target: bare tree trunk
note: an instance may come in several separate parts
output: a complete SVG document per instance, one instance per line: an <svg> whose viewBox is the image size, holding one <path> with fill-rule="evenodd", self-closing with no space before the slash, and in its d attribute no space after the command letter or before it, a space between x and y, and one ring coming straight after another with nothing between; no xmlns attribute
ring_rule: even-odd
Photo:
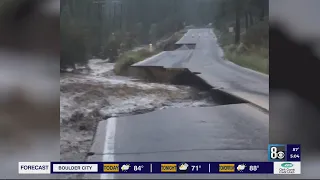
<svg viewBox="0 0 320 180"><path fill-rule="evenodd" d="M249 26L252 26L254 24L253 17L251 12L248 13L249 19Z"/></svg>
<svg viewBox="0 0 320 180"><path fill-rule="evenodd" d="M236 8L236 18L235 33L235 44L239 44L240 42L240 6L239 1L237 1Z"/></svg>
<svg viewBox="0 0 320 180"><path fill-rule="evenodd" d="M264 19L265 14L265 10L266 9L262 8L260 16L260 21L263 21Z"/></svg>
<svg viewBox="0 0 320 180"><path fill-rule="evenodd" d="M249 26L249 21L248 12L245 12L245 24L246 32L248 30Z"/></svg>

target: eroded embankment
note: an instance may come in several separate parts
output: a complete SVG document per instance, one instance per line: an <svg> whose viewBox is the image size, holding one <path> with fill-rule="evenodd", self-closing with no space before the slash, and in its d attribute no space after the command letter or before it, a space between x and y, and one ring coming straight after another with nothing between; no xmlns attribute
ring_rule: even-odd
<svg viewBox="0 0 320 180"><path fill-rule="evenodd" d="M60 84L61 86L60 90L61 94L60 99L60 122L61 136L60 153L62 161L85 161L92 144L98 122L106 118L139 114L166 108L200 107L213 106L224 104L242 103L232 97L220 93L214 90L200 78L186 69L160 69L162 68L139 69L139 73L149 78L149 82L142 80L119 76L114 75L113 70L114 64L101 60L92 60L88 63L92 71L88 74L61 74ZM64 178L78 178L82 175L69 175ZM154 81L159 83L148 83Z"/></svg>
<svg viewBox="0 0 320 180"><path fill-rule="evenodd" d="M61 94L60 99L61 149L61 161L84 161L90 148L97 124L101 120L111 117L122 116L145 113L159 109L170 108L196 107L203 106L211 106L218 105L212 99L210 93L207 91L184 85L174 85L155 83L150 83L139 80L114 75L112 70L114 65L105 61L99 60L91 60L89 64L91 70L91 74L62 74L60 81L61 88L60 89Z"/></svg>
<svg viewBox="0 0 320 180"><path fill-rule="evenodd" d="M194 88L200 91L205 91L215 103L217 105L235 104L244 103L249 103L242 99L224 92L223 90L216 89L207 83L201 78L197 74L199 73L193 73L186 68L172 68L168 69L161 67L154 67L150 66L150 67L145 66L143 67L131 67L130 71L132 76L140 77L141 78L162 83L167 83L177 85L189 86Z"/></svg>

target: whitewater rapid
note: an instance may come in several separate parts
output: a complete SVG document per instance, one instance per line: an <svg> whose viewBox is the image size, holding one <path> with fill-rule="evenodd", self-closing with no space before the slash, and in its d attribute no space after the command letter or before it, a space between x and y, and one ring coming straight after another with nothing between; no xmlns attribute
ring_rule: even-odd
<svg viewBox="0 0 320 180"><path fill-rule="evenodd" d="M190 94L192 90L191 87L185 86L178 86L166 84L152 83L148 83L127 77L117 76L113 73L114 63L108 63L106 60L94 59L89 61L88 65L91 70L89 74L66 74L61 76L60 83L61 87L60 102L60 121L67 120L76 112L80 112L86 114L94 110L98 110L103 117L112 117L122 115L128 115L132 112L144 110L152 110L168 108L196 107L199 106L208 106L212 105L212 101L207 98L194 99Z"/></svg>

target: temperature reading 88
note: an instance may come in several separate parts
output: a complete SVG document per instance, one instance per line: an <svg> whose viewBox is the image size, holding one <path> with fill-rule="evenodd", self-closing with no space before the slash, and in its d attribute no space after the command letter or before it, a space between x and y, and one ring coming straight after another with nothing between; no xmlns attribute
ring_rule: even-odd
<svg viewBox="0 0 320 180"><path fill-rule="evenodd" d="M250 167L249 165L249 170L252 171L257 171L259 167L259 165L251 165Z"/></svg>
<svg viewBox="0 0 320 180"><path fill-rule="evenodd" d="M134 167L134 171L141 171L144 166L142 165L139 166L135 165Z"/></svg>

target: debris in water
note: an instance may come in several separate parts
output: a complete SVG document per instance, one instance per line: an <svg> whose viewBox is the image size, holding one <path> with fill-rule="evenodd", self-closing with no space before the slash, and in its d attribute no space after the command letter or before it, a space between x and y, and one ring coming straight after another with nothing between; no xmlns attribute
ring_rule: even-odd
<svg viewBox="0 0 320 180"><path fill-rule="evenodd" d="M175 108L211 106L215 104L210 100L208 93L198 91L193 88L186 86L182 86L168 85L156 83L148 83L134 79L114 75L113 70L114 64L104 60L94 59L89 62L90 74L62 74L60 81L60 113L61 135L60 152L62 161L85 161L85 158L90 155L89 151L91 146L93 137L95 133L96 127L99 121L113 117L124 116L144 113L169 108Z"/></svg>

